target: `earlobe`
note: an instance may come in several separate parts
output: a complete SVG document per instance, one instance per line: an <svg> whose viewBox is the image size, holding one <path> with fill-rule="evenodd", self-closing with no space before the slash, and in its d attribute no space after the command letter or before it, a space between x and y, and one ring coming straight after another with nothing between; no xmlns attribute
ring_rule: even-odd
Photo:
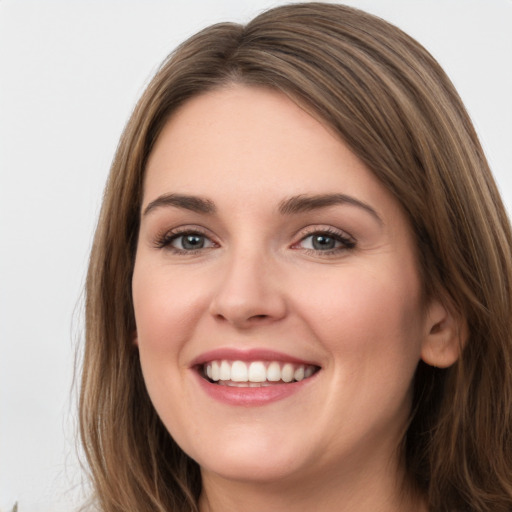
<svg viewBox="0 0 512 512"><path fill-rule="evenodd" d="M440 368L446 368L455 363L460 356L467 339L467 327L465 319L456 314L438 300L434 300L429 306L426 316L426 331L422 346L421 355L422 360L428 365Z"/></svg>
<svg viewBox="0 0 512 512"><path fill-rule="evenodd" d="M132 344L136 347L138 347L138 336L136 331L135 330L132 340Z"/></svg>

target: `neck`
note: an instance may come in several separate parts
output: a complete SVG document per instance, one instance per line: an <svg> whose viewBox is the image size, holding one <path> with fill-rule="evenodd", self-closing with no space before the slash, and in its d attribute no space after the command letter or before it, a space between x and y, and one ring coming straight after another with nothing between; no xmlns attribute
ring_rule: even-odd
<svg viewBox="0 0 512 512"><path fill-rule="evenodd" d="M310 475L302 479L289 479L285 481L253 482L231 480L203 471L203 492L201 496L199 511L204 512L261 512L261 510L272 510L272 512L287 512L291 509L295 512L366 512L427 512L425 501L414 492L411 487L404 484L404 474L395 468L390 468L389 463L385 472L379 471L374 473L354 468L344 474L339 471L331 471L316 478Z"/></svg>

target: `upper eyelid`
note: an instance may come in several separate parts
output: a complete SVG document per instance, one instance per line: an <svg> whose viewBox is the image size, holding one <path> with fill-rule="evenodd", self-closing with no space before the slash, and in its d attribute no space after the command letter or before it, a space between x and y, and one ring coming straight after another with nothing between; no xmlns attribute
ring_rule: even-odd
<svg viewBox="0 0 512 512"><path fill-rule="evenodd" d="M171 241L187 234L196 234L207 238L214 243L218 244L214 236L211 235L207 229L194 225L185 225L159 231L151 237L152 245L157 248L162 248L170 244Z"/></svg>
<svg viewBox="0 0 512 512"><path fill-rule="evenodd" d="M317 233L326 233L334 236L338 236L342 238L348 238L355 242L357 241L355 237L347 231L342 229L327 225L312 225L306 227L299 230L295 236L299 241L307 237Z"/></svg>
<svg viewBox="0 0 512 512"><path fill-rule="evenodd" d="M156 233L152 238L155 245L159 246L164 239L170 240L186 234L198 234L207 238L216 244L221 245L220 239L215 235L209 229L199 225L192 224L188 225L184 225L162 230ZM327 224L316 224L303 227L295 232L295 234L291 236L292 240L291 245L294 246L306 238L315 234L327 234L331 236L351 240L354 244L357 243L357 239L347 231Z"/></svg>
<svg viewBox="0 0 512 512"><path fill-rule="evenodd" d="M329 238L331 238L337 242L341 244L346 248L352 248L356 246L356 242L350 238L332 233L318 232L319 233L314 233L305 236L301 238L298 242L294 243L292 247L294 247L302 243L310 238L321 235L325 235Z"/></svg>
<svg viewBox="0 0 512 512"><path fill-rule="evenodd" d="M170 236L176 235L177 236L189 233L193 233L200 234L206 237L210 238L213 236L209 230L203 227L196 225L182 225L184 226L179 226L172 228L162 230L157 233L156 237L161 237L169 235Z"/></svg>

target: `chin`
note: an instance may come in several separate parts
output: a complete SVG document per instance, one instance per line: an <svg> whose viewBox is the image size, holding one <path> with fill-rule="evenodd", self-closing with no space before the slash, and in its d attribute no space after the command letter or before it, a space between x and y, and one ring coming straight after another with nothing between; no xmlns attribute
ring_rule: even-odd
<svg viewBox="0 0 512 512"><path fill-rule="evenodd" d="M251 454L252 460L245 456L243 461L241 456L231 457L222 457L211 464L206 461L200 464L202 474L208 473L213 474L223 479L243 483L264 484L268 484L289 479L293 479L294 475L299 473L300 463L295 468L295 464L289 462L285 459L277 459L274 457L267 457L261 454Z"/></svg>
<svg viewBox="0 0 512 512"><path fill-rule="evenodd" d="M290 478L301 473L301 469L310 467L304 453L296 443L284 443L282 439L276 439L274 431L274 436L270 435L264 438L253 435L250 440L246 437L237 443L235 438L222 443L212 438L207 450L201 450L191 455L200 466L203 473L215 474L224 479L241 482L268 483Z"/></svg>

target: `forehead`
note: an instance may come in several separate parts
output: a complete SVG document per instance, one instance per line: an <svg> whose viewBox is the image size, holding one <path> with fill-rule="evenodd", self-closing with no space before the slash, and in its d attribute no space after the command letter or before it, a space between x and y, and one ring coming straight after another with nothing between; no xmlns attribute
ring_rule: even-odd
<svg viewBox="0 0 512 512"><path fill-rule="evenodd" d="M284 163L296 168L297 175L309 165L311 177L317 172L315 161L321 160L323 155L332 158L335 154L349 165L361 165L357 158L322 124L298 106L282 93L269 89L236 85L205 93L188 101L174 113L164 127L149 158L146 170L149 177L157 173L163 176L169 170L169 180L176 178L196 184L198 177L205 178L214 175L216 180L226 177L232 178L231 173L236 172L239 176L248 178L249 171L256 169L265 173L267 179L279 175Z"/></svg>
<svg viewBox="0 0 512 512"><path fill-rule="evenodd" d="M221 203L238 204L246 208L253 204L276 204L288 196L335 193L353 195L366 202L373 202L379 205L393 200L384 188L362 162L332 130L281 92L267 88L239 85L233 85L194 97L175 112L164 127L148 160L144 185L144 201L146 205L164 192L204 196Z"/></svg>
<svg viewBox="0 0 512 512"><path fill-rule="evenodd" d="M283 93L269 88L239 85L230 85L192 98L175 112L164 127L150 156L147 168L159 167L171 162L189 167L198 163L203 156L211 159L208 165L203 166L203 173L213 168L218 161L222 160L222 167L236 166L241 171L245 168L257 166L261 169L275 165L281 154L287 152L290 163L295 155L304 157L306 153L316 152L330 145L341 149L339 139L329 132L327 128L295 103Z"/></svg>

